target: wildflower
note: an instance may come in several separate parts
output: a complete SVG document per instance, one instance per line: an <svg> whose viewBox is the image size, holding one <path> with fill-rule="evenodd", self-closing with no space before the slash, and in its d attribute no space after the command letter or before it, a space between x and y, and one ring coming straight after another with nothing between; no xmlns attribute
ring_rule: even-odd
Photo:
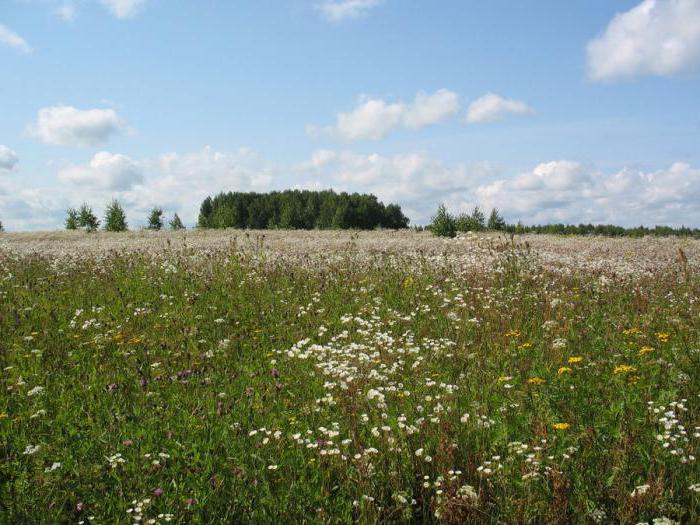
<svg viewBox="0 0 700 525"><path fill-rule="evenodd" d="M573 356L568 358L568 363L571 364L575 364L581 362L583 359L583 357L577 356Z"/></svg>
<svg viewBox="0 0 700 525"><path fill-rule="evenodd" d="M278 465L270 465L266 468L269 470L276 470L278 469Z"/></svg>
<svg viewBox="0 0 700 525"><path fill-rule="evenodd" d="M694 483L696 484L691 484L688 489L696 493L700 493L700 483Z"/></svg>
<svg viewBox="0 0 700 525"><path fill-rule="evenodd" d="M558 370L558 374L561 375L567 373L572 373L572 368L568 367L560 367Z"/></svg>
<svg viewBox="0 0 700 525"><path fill-rule="evenodd" d="M637 370L635 367L627 365L618 365L614 370L614 374L626 374L636 372Z"/></svg>
<svg viewBox="0 0 700 525"><path fill-rule="evenodd" d="M519 330L510 330L512 331L508 331L505 335L505 337L520 337L521 333Z"/></svg>
<svg viewBox="0 0 700 525"><path fill-rule="evenodd" d="M649 346L643 346L639 351L639 355L641 356L654 351L655 350L653 347Z"/></svg>
<svg viewBox="0 0 700 525"><path fill-rule="evenodd" d="M519 349L527 349L532 347L532 343L528 342L527 342L518 346Z"/></svg>
<svg viewBox="0 0 700 525"><path fill-rule="evenodd" d="M638 497L643 495L649 490L650 486L649 484L646 484L638 486L632 491L631 496L633 498Z"/></svg>
<svg viewBox="0 0 700 525"><path fill-rule="evenodd" d="M537 385L541 385L545 383L546 382L544 379L537 377L531 377L533 378L529 378L527 382L530 384Z"/></svg>
<svg viewBox="0 0 700 525"><path fill-rule="evenodd" d="M47 473L53 472L55 470L61 467L61 463L59 462L53 462L51 466L46 468L45 468L44 472Z"/></svg>
<svg viewBox="0 0 700 525"><path fill-rule="evenodd" d="M40 386L36 386L27 392L27 396L29 397L42 393L44 389L44 387Z"/></svg>
<svg viewBox="0 0 700 525"><path fill-rule="evenodd" d="M571 425L569 423L563 422L558 422L560 423L556 423L552 426L557 430L565 430L569 429Z"/></svg>
<svg viewBox="0 0 700 525"><path fill-rule="evenodd" d="M664 332L657 332L655 335L658 340L663 343L668 342L668 341L670 337L670 333Z"/></svg>
<svg viewBox="0 0 700 525"><path fill-rule="evenodd" d="M623 330L623 334L626 335L637 335L642 333L641 330L635 327L632 328Z"/></svg>
<svg viewBox="0 0 700 525"><path fill-rule="evenodd" d="M164 490L162 488L158 487L153 492L153 496L156 497L160 497L164 492Z"/></svg>
<svg viewBox="0 0 700 525"><path fill-rule="evenodd" d="M32 455L36 453L41 447L40 445L31 445L31 444L26 446L24 451L23 454L26 455Z"/></svg>
<svg viewBox="0 0 700 525"><path fill-rule="evenodd" d="M271 374L272 378L277 379L280 377L280 373L278 369L274 368L271 370Z"/></svg>

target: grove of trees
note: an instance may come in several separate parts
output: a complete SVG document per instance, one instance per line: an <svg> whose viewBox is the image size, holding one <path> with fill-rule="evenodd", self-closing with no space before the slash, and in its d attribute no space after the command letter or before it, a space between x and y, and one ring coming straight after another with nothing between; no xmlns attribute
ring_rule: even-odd
<svg viewBox="0 0 700 525"><path fill-rule="evenodd" d="M69 208L66 213L65 226L66 230L72 230L83 229L89 232L96 231L99 227L101 223L89 205L85 202L79 209ZM128 231L128 224L125 210L117 200L114 199L106 206L103 224L103 230L111 232L121 232ZM162 208L158 207L154 207L148 215L146 229L159 230L164 227L163 218L164 212ZM176 230L184 229L185 227L182 221L176 212L169 222L170 229Z"/></svg>
<svg viewBox="0 0 700 525"><path fill-rule="evenodd" d="M397 204L384 205L373 194L337 193L331 191L286 190L281 192L259 193L223 192L213 197L208 197L201 203L198 226L203 228L300 229L359 229L368 230L380 227L394 229L407 228L409 220Z"/></svg>
<svg viewBox="0 0 700 525"><path fill-rule="evenodd" d="M537 234L582 235L622 236L641 237L649 235L654 236L683 236L700 238L700 229L682 226L678 228L666 226L656 226L652 228L643 226L627 228L608 224L582 224L574 225L561 223L538 225L525 225L519 221L515 224L508 224L497 209L493 208L487 220L478 206L473 209L471 213L463 213L455 217L449 213L444 204L440 204L428 227L434 234L439 236L454 237L457 232L478 231L490 230L518 234L532 233Z"/></svg>

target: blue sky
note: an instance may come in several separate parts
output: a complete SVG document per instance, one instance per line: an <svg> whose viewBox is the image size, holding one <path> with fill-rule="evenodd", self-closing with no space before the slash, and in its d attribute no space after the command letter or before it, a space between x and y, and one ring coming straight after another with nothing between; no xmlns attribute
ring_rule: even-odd
<svg viewBox="0 0 700 525"><path fill-rule="evenodd" d="M66 208L87 201L99 212L113 196L125 204L132 227L143 224L148 209L157 204L193 223L202 197L221 190L258 191L291 187L373 192L386 202L399 202L415 224L425 223L440 201L456 212L476 206L500 208L508 220L700 225L700 0L475 2L384 0L209 1L161 0L2 0L0 7L0 64L4 72L0 88L0 219L8 230L60 228Z"/></svg>

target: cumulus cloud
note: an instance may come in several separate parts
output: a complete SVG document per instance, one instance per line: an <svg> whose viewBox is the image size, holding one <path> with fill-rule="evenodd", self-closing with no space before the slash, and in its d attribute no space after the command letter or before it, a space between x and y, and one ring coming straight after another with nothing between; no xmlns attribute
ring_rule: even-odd
<svg viewBox="0 0 700 525"><path fill-rule="evenodd" d="M23 53L31 53L31 48L27 42L21 37L17 34L4 25L0 23L0 43L7 45Z"/></svg>
<svg viewBox="0 0 700 525"><path fill-rule="evenodd" d="M12 170L19 160L17 154L13 150L8 147L4 145L0 144L0 172Z"/></svg>
<svg viewBox="0 0 700 525"><path fill-rule="evenodd" d="M45 143L56 145L94 145L104 142L112 135L120 131L123 126L123 121L113 109L99 109L81 110L71 106L54 106L40 109L35 123L29 126L29 132Z"/></svg>
<svg viewBox="0 0 700 525"><path fill-rule="evenodd" d="M507 114L521 114L530 113L533 111L528 105L521 101L513 99L504 98L496 94L490 92L475 100L470 104L467 112L466 121L469 123L482 123L495 121L503 119Z"/></svg>
<svg viewBox="0 0 700 525"><path fill-rule="evenodd" d="M626 168L611 174L600 173L591 168L576 162L561 160L539 164L532 171L520 174L508 179L504 178L480 185L474 191L473 200L485 207L499 207L510 220L522 220L529 223L563 222L608 223L630 226L641 224L700 225L700 208L696 205L700 200L700 171L683 162L673 163L669 168L650 172Z"/></svg>
<svg viewBox="0 0 700 525"><path fill-rule="evenodd" d="M136 14L145 2L145 0L101 0L101 3L107 7L116 17L121 19L130 17Z"/></svg>
<svg viewBox="0 0 700 525"><path fill-rule="evenodd" d="M439 202L448 196L465 194L481 180L493 176L497 171L496 167L488 162L468 166L461 164L450 166L423 153L412 153L389 156L377 154L361 154L349 151L319 150L313 153L310 159L298 165L295 171L298 177L304 181L300 187L313 188L332 188L338 191L353 191L373 193L386 203L391 202L399 202L413 221L420 223L426 221Z"/></svg>
<svg viewBox="0 0 700 525"><path fill-rule="evenodd" d="M341 141L376 140L383 138L392 131L399 128L407 128L416 129L435 124L456 113L459 109L459 98L457 94L445 89L441 89L432 94L418 93L412 103L389 103L381 99L362 98L356 108L350 112L337 114L336 125L322 129L325 133ZM312 126L306 128L312 135L318 128Z"/></svg>
<svg viewBox="0 0 700 525"><path fill-rule="evenodd" d="M591 78L598 81L648 74L657 75L670 75L696 68L700 63L700 3L696 0L645 0L625 13L618 14L611 20L603 34L587 44L588 73Z"/></svg>
<svg viewBox="0 0 700 525"><path fill-rule="evenodd" d="M385 0L327 0L317 5L317 9L330 21L337 22L348 19L352 19L360 17L366 14L369 10L382 4Z"/></svg>
<svg viewBox="0 0 700 525"><path fill-rule="evenodd" d="M142 169L138 164L125 155L106 152L98 152L88 164L66 167L59 172L59 180L72 185L121 191L126 190L143 181Z"/></svg>

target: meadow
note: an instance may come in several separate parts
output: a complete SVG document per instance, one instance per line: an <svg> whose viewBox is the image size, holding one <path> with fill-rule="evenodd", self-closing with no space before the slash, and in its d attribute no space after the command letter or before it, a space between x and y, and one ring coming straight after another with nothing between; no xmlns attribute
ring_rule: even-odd
<svg viewBox="0 0 700 525"><path fill-rule="evenodd" d="M410 231L358 232L197 230L172 232L0 234L0 456L0 523L640 523L700 523L700 331L700 241L677 238L629 238L469 235L448 239Z"/></svg>

